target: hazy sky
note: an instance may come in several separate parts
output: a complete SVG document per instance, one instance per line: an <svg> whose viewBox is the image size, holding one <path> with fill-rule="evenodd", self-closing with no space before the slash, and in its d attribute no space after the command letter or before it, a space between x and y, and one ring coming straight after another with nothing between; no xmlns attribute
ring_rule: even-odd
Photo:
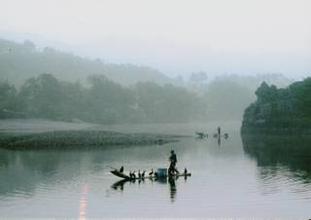
<svg viewBox="0 0 311 220"><path fill-rule="evenodd" d="M212 74L223 73L246 73L279 72L290 74L311 75L311 0L305 0L204 0L122 0L0 0L0 37L11 37L16 39L29 38L38 43L59 47L83 55L102 58L107 61L114 62L128 62L138 64L149 65L169 74L183 74L189 72L202 70Z"/></svg>

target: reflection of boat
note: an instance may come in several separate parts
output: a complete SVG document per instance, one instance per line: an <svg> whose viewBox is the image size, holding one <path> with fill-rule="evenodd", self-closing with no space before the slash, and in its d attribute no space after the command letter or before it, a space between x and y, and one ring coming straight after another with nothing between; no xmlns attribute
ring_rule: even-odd
<svg viewBox="0 0 311 220"><path fill-rule="evenodd" d="M116 190L119 188L121 189L121 192L124 188L124 184L128 181L130 180L124 179L122 180L121 180L113 184L111 187Z"/></svg>
<svg viewBox="0 0 311 220"><path fill-rule="evenodd" d="M220 135L216 133L214 133L213 136L215 138L219 138L224 137L222 138L228 139L229 138L229 134L227 133L222 134L224 135Z"/></svg>
<svg viewBox="0 0 311 220"><path fill-rule="evenodd" d="M175 177L161 178L148 178L152 181L155 181L160 184L169 184L169 186L171 202L173 202L175 201L177 189L175 181L179 178L176 175ZM121 180L120 180L111 185L111 188L117 191L119 190L122 191L124 190L124 185L129 182L132 183L136 181L136 179L123 179ZM187 175L177 175L180 176L184 176L185 179L192 174L188 173ZM144 179L137 179L138 183L141 183L139 182L144 181Z"/></svg>
<svg viewBox="0 0 311 220"><path fill-rule="evenodd" d="M183 177L187 177L191 176L191 173L180 173L171 175L167 175L159 177L158 177L155 175L143 177L137 177L133 178L128 175L124 174L124 173L117 170L114 170L110 171L112 174L116 176L124 179L125 180L134 180L151 179L168 178L168 177L173 178Z"/></svg>

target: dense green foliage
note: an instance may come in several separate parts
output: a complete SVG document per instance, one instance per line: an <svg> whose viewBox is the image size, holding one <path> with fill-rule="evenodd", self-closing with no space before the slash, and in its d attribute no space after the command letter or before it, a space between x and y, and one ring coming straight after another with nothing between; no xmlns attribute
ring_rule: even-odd
<svg viewBox="0 0 311 220"><path fill-rule="evenodd" d="M178 87L171 84L159 85L152 82L141 82L129 87L124 87L116 83L109 80L104 75L95 75L88 77L88 86L77 83L60 81L51 74L43 74L29 79L17 89L6 81L0 83L1 94L0 97L0 118L18 118L22 117L33 118L43 118L68 121L77 120L100 123L155 122L179 122L202 121L221 120L240 119L244 108L254 99L250 90L232 81L220 80L216 80L210 83L205 90L198 92L193 92L183 87Z"/></svg>
<svg viewBox="0 0 311 220"><path fill-rule="evenodd" d="M0 84L1 93L0 102L0 118L19 117L44 118L55 120L63 120L67 121L78 120L99 123L149 122L187 122L199 117L204 118L206 111L198 96L190 92L184 88L174 86L169 84L162 86L152 83L140 83L130 88L126 88L109 80L104 75L95 75L88 78L90 86L87 87L77 83L66 82L60 81L50 74L42 74L37 77L29 78L17 92L14 86L6 82Z"/></svg>
<svg viewBox="0 0 311 220"><path fill-rule="evenodd" d="M306 78L304 81L292 83L289 87L280 89L273 85L270 86L264 82L256 91L257 101L249 106L245 111L244 115L242 131L246 132L251 128L260 128L271 131L271 129L279 130L283 130L285 129L289 131L298 130L303 133L310 132L311 124L311 78Z"/></svg>

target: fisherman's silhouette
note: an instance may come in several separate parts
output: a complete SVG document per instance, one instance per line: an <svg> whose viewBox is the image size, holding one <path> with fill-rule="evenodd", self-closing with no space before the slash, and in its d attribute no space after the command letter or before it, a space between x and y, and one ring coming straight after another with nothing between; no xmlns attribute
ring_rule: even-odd
<svg viewBox="0 0 311 220"><path fill-rule="evenodd" d="M176 169L177 157L174 151L175 150L171 150L171 156L169 157L170 165L168 170L168 174L171 175L175 174L179 174L179 171Z"/></svg>

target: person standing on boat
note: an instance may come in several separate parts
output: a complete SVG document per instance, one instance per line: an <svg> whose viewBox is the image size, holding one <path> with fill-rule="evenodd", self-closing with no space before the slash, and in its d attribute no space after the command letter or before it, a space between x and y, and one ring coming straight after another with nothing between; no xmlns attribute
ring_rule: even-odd
<svg viewBox="0 0 311 220"><path fill-rule="evenodd" d="M221 129L219 125L217 129L218 137L219 139L221 135Z"/></svg>
<svg viewBox="0 0 311 220"><path fill-rule="evenodd" d="M171 156L169 157L170 165L168 171L169 175L174 174L174 173L178 174L179 172L176 168L177 160L177 156L174 151L175 150L171 150Z"/></svg>

